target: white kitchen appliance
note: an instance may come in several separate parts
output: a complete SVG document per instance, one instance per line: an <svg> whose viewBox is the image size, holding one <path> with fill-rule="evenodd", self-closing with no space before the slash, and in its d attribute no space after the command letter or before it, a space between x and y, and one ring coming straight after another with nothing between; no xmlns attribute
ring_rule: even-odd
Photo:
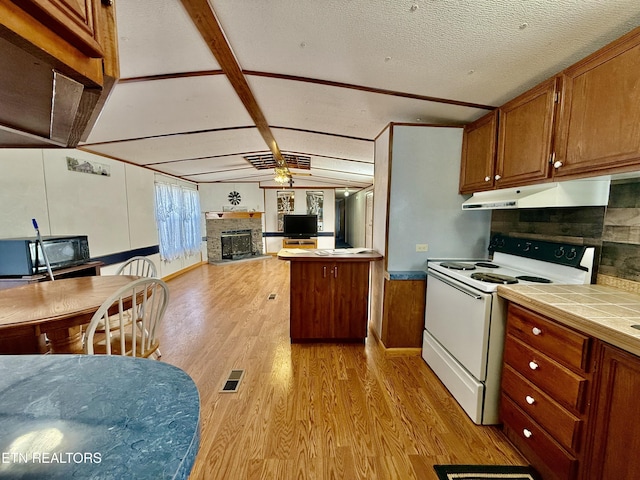
<svg viewBox="0 0 640 480"><path fill-rule="evenodd" d="M503 347L505 338L506 316L505 302L497 295L497 286L501 284L591 284L595 248L591 247L496 235L491 240L489 247L492 259L477 260L443 259L428 261L425 321L422 356L475 424L499 424L499 402Z"/></svg>

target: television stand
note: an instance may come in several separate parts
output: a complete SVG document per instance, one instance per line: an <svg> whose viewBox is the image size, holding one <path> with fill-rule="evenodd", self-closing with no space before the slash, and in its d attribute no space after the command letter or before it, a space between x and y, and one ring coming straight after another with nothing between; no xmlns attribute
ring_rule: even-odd
<svg viewBox="0 0 640 480"><path fill-rule="evenodd" d="M284 238L283 241L282 248L289 248L312 249L317 249L317 238Z"/></svg>

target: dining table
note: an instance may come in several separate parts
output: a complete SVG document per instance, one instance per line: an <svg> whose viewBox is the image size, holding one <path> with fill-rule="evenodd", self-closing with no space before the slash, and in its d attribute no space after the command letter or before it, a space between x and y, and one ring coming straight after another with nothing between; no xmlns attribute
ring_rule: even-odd
<svg viewBox="0 0 640 480"><path fill-rule="evenodd" d="M137 279L137 276L119 275L103 275L69 278L28 284L0 291L0 354L60 353L73 354L83 353L82 334L82 326L88 324L94 314L106 299L120 288Z"/></svg>
<svg viewBox="0 0 640 480"><path fill-rule="evenodd" d="M0 355L0 479L154 479L187 480L200 446L200 399L198 390L192 378L178 367L154 360L121 356L91 355Z"/></svg>

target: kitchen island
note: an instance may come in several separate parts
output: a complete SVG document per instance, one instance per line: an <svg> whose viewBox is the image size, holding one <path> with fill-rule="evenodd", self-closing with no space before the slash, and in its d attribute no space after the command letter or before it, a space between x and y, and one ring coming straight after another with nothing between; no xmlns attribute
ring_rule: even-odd
<svg viewBox="0 0 640 480"><path fill-rule="evenodd" d="M9 355L0 357L0 478L36 478L59 479L81 478L104 479L146 478L187 479L199 448L200 430L200 414L199 393L192 379L184 372L176 367L153 360L114 356L60 355Z"/></svg>
<svg viewBox="0 0 640 480"><path fill-rule="evenodd" d="M367 336L369 305L369 263L383 258L378 252L367 249L338 249L334 250L282 249L278 254L278 259L290 261L290 336L292 342L363 342Z"/></svg>

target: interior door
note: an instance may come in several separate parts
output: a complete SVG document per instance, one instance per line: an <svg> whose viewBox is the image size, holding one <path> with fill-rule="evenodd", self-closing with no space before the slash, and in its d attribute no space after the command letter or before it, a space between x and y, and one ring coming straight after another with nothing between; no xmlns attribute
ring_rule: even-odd
<svg viewBox="0 0 640 480"><path fill-rule="evenodd" d="M366 194L365 219L365 248L373 248L373 192L369 192Z"/></svg>

